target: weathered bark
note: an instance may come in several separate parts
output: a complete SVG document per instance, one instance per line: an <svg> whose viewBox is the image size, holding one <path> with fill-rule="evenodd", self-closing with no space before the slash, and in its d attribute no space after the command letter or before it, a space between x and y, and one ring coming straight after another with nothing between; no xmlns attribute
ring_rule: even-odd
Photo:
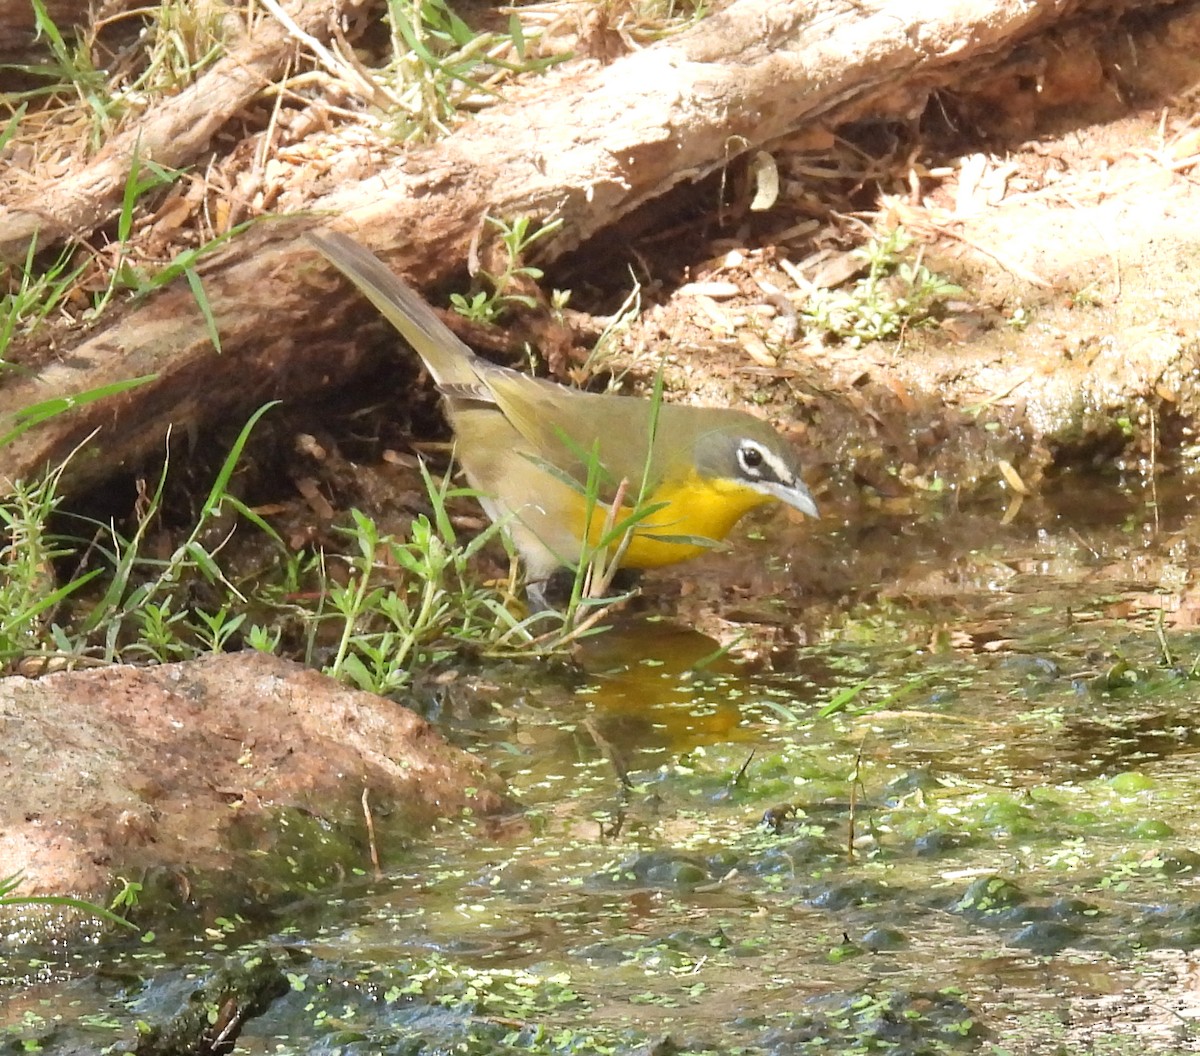
<svg viewBox="0 0 1200 1056"><path fill-rule="evenodd" d="M832 121L866 112L905 114L928 89L962 76L962 66L1002 52L1076 8L1080 0L987 0L937 5L903 0L867 7L742 0L684 33L585 73L549 74L438 143L403 153L383 171L315 202L313 213L350 232L422 285L460 270L484 216L562 216L565 228L547 252L553 256L575 247L642 203L816 120ZM159 380L116 400L100 402L25 435L4 454L8 474L19 477L60 459L97 427L104 456L76 460L68 476L94 479L159 443L168 424L239 413L271 395L296 397L348 374L354 363L345 328L348 318L371 316L296 237L306 222L259 226L206 268L205 285L220 326L224 352L217 356L188 289L170 289L83 342L66 361L0 390L0 436L20 407L154 371Z"/></svg>
<svg viewBox="0 0 1200 1056"><path fill-rule="evenodd" d="M287 29L277 21L263 17L246 40L178 94L161 100L132 125L115 135L93 159L49 187L39 187L22 201L0 207L0 260L23 261L31 238L37 237L39 249L72 238L82 238L115 217L121 208L127 177L135 156L143 163L152 162L170 168L182 168L193 162L208 146L212 137L227 121L282 74L297 44ZM303 0L291 14L305 32L319 33L336 14L328 0Z"/></svg>

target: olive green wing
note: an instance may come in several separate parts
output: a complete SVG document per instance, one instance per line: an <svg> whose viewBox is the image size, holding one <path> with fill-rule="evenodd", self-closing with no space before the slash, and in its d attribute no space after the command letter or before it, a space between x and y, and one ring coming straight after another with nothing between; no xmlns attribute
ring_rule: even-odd
<svg viewBox="0 0 1200 1056"><path fill-rule="evenodd" d="M656 464L647 465L651 422L651 402L637 398L591 394L499 368L480 371L498 408L547 466L584 487L590 476L597 474L601 498L610 498L622 481L636 493L645 478L652 484L658 473Z"/></svg>

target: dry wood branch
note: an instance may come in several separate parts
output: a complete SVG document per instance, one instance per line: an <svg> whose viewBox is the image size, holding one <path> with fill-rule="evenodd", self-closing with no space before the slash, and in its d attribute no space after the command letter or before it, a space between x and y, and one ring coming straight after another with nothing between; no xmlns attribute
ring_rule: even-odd
<svg viewBox="0 0 1200 1056"><path fill-rule="evenodd" d="M190 164L206 149L215 133L237 112L282 74L296 45L288 29L274 20L262 20L243 44L215 64L179 94L160 101L130 127L117 135L86 165L22 201L0 208L0 260L22 261L35 234L40 248L71 238L83 238L115 216L120 209L126 181L134 156L174 169ZM330 18L328 0L302 0L292 17L310 33L321 33Z"/></svg>
<svg viewBox="0 0 1200 1056"><path fill-rule="evenodd" d="M812 122L876 112L905 113L933 87L961 75L960 65L1002 52L1076 8L1079 0L977 0L944 6L909 0L865 4L736 0L727 10L680 35L580 75L550 74L439 143L405 153L375 176L344 187L316 203L317 209L425 286L460 269L484 215L564 216L564 233L548 250L553 254L569 250L649 199ZM240 412L273 394L298 397L349 373L350 355L346 321L371 317L308 251L294 242L301 225L277 225L254 231L206 269L206 286L221 328L225 355L218 358L208 343L203 321L187 290L173 289L84 342L66 363L0 390L0 433L19 407L157 370L159 383L124 396L122 408L98 404L35 434L27 434L5 454L12 474L27 473L58 457L99 424L106 458L81 460L72 473L95 478L160 442L165 426ZM278 53L275 36L263 53Z"/></svg>
<svg viewBox="0 0 1200 1056"><path fill-rule="evenodd" d="M814 5L774 0L742 0L687 32L562 84L568 73L553 74L443 142L406 155L364 185L344 188L319 204L375 248L406 266L435 267L439 278L457 265L484 213L502 216L564 217L564 232L549 252L567 252L621 216L678 185L705 176L738 155L824 117L846 118L876 106L894 115L898 109L920 109L928 90L948 79L949 68L1011 47L1016 40L1076 9L1078 0L1030 4L1022 0L986 0L934 6L914 0L889 0L871 5L833 1ZM437 261L423 260L422 243L439 246Z"/></svg>

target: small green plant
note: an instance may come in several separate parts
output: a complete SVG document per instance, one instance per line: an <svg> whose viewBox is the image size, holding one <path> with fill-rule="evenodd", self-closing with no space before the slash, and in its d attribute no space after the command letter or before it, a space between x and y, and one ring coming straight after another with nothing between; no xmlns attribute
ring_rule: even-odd
<svg viewBox="0 0 1200 1056"><path fill-rule="evenodd" d="M913 241L901 228L895 228L882 239L876 238L853 254L867 262L867 274L856 281L850 290L814 290L802 311L814 327L854 346L899 335L907 329L930 320L946 300L963 293L961 288L932 272L918 261L911 264L901 259Z"/></svg>
<svg viewBox="0 0 1200 1056"><path fill-rule="evenodd" d="M175 93L194 81L200 72L219 58L225 52L224 27L226 12L221 4L206 2L197 3L190 0L162 0L158 7L145 10L142 16L149 21L143 36L146 41L144 69L124 88L125 95L137 97L153 97Z"/></svg>
<svg viewBox="0 0 1200 1056"><path fill-rule="evenodd" d="M531 58L526 33L515 11L511 14L507 33L476 33L442 0L388 0L388 20L391 28L393 60L381 77L397 106L397 131L403 140L420 140L446 134L458 111L497 97L496 85L506 74L544 71L552 65L568 58L564 55Z"/></svg>
<svg viewBox="0 0 1200 1056"><path fill-rule="evenodd" d="M17 908L40 906L70 908L112 924L137 931L136 926L110 910L89 901L67 896L29 895L20 895L15 893L24 879L20 873L16 873L0 879L0 910L6 907Z"/></svg>
<svg viewBox="0 0 1200 1056"><path fill-rule="evenodd" d="M61 466L56 473L32 485L17 483L7 501L0 505L0 524L3 528L3 538L0 542L0 670L48 646L56 612L66 599L99 574L94 570L59 587L55 585L54 561L67 555L70 551L50 534L48 523L59 501L57 489L62 470Z"/></svg>
<svg viewBox="0 0 1200 1056"><path fill-rule="evenodd" d="M109 909L114 912L121 911L126 913L135 908L139 904L143 887L142 883L130 880L122 876L117 878L121 886L110 900Z"/></svg>
<svg viewBox="0 0 1200 1056"><path fill-rule="evenodd" d="M132 610L130 616L136 631L134 639L124 649L121 655L130 660L140 659L160 663L166 663L187 658L195 654L185 637L188 624L188 613L181 610L173 611L174 600L169 596L159 601L146 601Z"/></svg>
<svg viewBox="0 0 1200 1056"><path fill-rule="evenodd" d="M35 269L36 237L29 244L17 289L0 297L0 368L6 365L5 356L14 336L30 334L62 301L73 283L84 269L84 264L71 269L72 250L65 248L47 269L40 272Z"/></svg>
<svg viewBox="0 0 1200 1056"><path fill-rule="evenodd" d="M495 524L466 545L460 546L446 509L447 500L461 491L450 486L448 478L436 483L422 462L420 468L433 508L433 520L421 515L414 521L407 541L379 535L375 522L357 510L351 510L353 525L344 531L353 546L345 559L351 571L344 584L327 577L328 614L318 614L314 625L329 617L337 620L341 627L336 655L325 669L326 673L376 693L394 692L411 680L413 670L449 656L448 640L485 641L494 637L496 629L517 630L519 625L496 592L479 586L469 576L468 561L501 529Z"/></svg>
<svg viewBox="0 0 1200 1056"><path fill-rule="evenodd" d="M45 40L52 62L9 67L41 82L35 87L8 96L13 105L20 100L51 99L50 107L62 110L84 107L89 115L88 148L95 152L107 142L124 113L145 107L149 101L177 91L194 80L198 73L224 52L223 31L225 14L219 4L194 4L184 0L164 0L156 7L142 8L128 14L146 21L137 49L127 52L112 74L98 66L93 56L98 28L76 34L64 33L51 17L43 0L31 0L38 39Z"/></svg>
<svg viewBox="0 0 1200 1056"><path fill-rule="evenodd" d="M44 68L30 67L30 72L36 72L50 79L52 85L43 91L58 93L72 93L88 108L92 116L89 144L92 150L98 149L110 134L121 111L121 106L110 90L105 72L96 67L91 56L91 50L86 41L68 45L65 38L49 14L43 0L31 0L38 39L46 41L54 61Z"/></svg>
<svg viewBox="0 0 1200 1056"><path fill-rule="evenodd" d="M563 224L561 218L550 221L531 233L529 217L520 217L510 223L488 216L487 220L497 231L504 248L505 262L504 270L498 274L480 273L490 287L490 291L480 291L469 298L459 294L452 294L450 299L453 308L465 317L475 322L494 323L505 308L518 303L528 308L537 308L537 301L532 297L513 288L522 280L537 282L545 275L539 268L523 263L528 250L538 241L556 232ZM569 294L555 290L551 299L556 310L561 311L567 302Z"/></svg>
<svg viewBox="0 0 1200 1056"><path fill-rule="evenodd" d="M282 629L277 627L269 627L258 624L253 624L248 627L245 639L246 646L253 650L273 655L279 651L283 636Z"/></svg>
<svg viewBox="0 0 1200 1056"><path fill-rule="evenodd" d="M198 654L204 641L212 644L215 633L211 618L197 618L195 611L180 600L188 579L196 577L241 606L248 604L244 595L224 576L216 556L228 540L231 532L224 533L215 548L202 542L227 506L244 519L266 529L262 519L228 492L228 485L255 425L274 403L257 410L243 427L218 472L191 532L167 559L151 559L141 553L147 529L160 510L168 469L167 463L132 536L124 540L111 525L106 527L112 546L94 539L93 548L108 558L110 573L105 593L80 622L79 631L86 636L100 636L102 658L109 662L128 656L164 661ZM130 642L128 632L134 626L140 633ZM220 640L223 646L229 642L230 631ZM221 620L227 629L230 619Z"/></svg>
<svg viewBox="0 0 1200 1056"><path fill-rule="evenodd" d="M128 256L128 247L133 231L136 207L146 194L171 185L182 173L141 159L139 149L134 149L123 191L121 208L117 221L116 259L112 267L107 287L95 302L90 314L95 317L103 311L118 289L123 288L142 293L164 284L162 279L152 282L133 265Z"/></svg>
<svg viewBox="0 0 1200 1056"><path fill-rule="evenodd" d="M248 612L231 613L229 604L222 604L216 613L209 613L198 607L193 612L193 628L196 633L199 647L205 652L214 654L225 652L233 639L247 618Z"/></svg>

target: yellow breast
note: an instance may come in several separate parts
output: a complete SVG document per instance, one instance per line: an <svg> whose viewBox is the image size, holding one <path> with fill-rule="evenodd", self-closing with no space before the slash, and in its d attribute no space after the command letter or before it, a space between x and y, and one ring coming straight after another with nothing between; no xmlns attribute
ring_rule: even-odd
<svg viewBox="0 0 1200 1056"><path fill-rule="evenodd" d="M723 540L738 520L751 509L773 501L769 496L733 481L704 479L693 471L684 480L662 485L644 500L644 507L662 506L637 523L634 535L621 561L624 567L649 568L676 563L700 556L713 547L704 544ZM587 535L591 545L596 546L603 535L609 508L598 504L593 511ZM631 506L624 506L620 520L627 518L635 512ZM578 524L581 538L584 512L581 508Z"/></svg>

